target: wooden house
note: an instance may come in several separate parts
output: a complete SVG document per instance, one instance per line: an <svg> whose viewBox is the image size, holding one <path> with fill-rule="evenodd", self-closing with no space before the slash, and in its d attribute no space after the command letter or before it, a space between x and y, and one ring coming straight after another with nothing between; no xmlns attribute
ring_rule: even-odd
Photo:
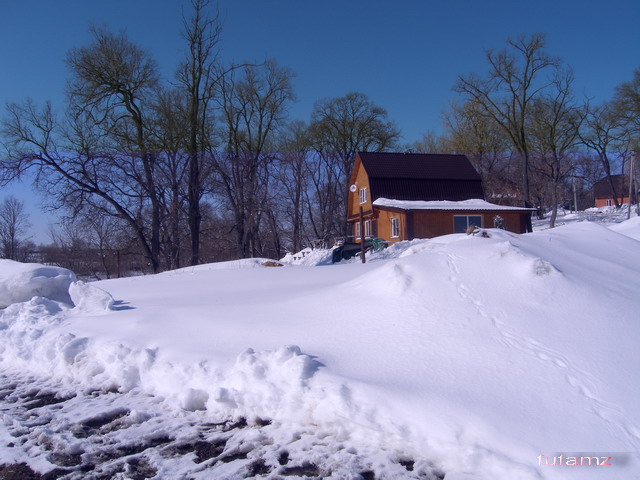
<svg viewBox="0 0 640 480"><path fill-rule="evenodd" d="M613 192L608 177L604 177L594 184L595 207L615 206L615 204ZM622 204L629 203L629 183L627 175L612 175L611 180L615 188L617 198L619 203Z"/></svg>
<svg viewBox="0 0 640 480"><path fill-rule="evenodd" d="M350 180L350 193L348 201L348 220L353 226L353 233L357 241L360 237L360 216L362 211L364 233L366 237L378 237L390 242L420 238L428 238L448 234L465 232L470 225L491 228L500 225L511 232L522 233L526 231L527 218L532 210L527 208L490 204L485 199L480 176L465 155L397 153L358 153Z"/></svg>

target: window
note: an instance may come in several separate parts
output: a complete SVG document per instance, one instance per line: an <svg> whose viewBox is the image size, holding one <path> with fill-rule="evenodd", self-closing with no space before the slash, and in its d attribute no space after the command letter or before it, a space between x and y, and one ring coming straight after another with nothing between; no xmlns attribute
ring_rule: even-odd
<svg viewBox="0 0 640 480"><path fill-rule="evenodd" d="M606 206L612 206L612 200L610 199L606 199Z"/></svg>
<svg viewBox="0 0 640 480"><path fill-rule="evenodd" d="M361 188L359 192L360 194L360 202L361 204L366 203L367 200L366 187L362 188Z"/></svg>
<svg viewBox="0 0 640 480"><path fill-rule="evenodd" d="M399 233L399 218L394 216L391 220L391 235L393 238L397 238L400 236Z"/></svg>
<svg viewBox="0 0 640 480"><path fill-rule="evenodd" d="M365 236L368 237L372 236L371 235L371 222L370 220L366 220L364 223Z"/></svg>
<svg viewBox="0 0 640 480"><path fill-rule="evenodd" d="M454 215L454 233L465 233L470 226L482 227L482 216L479 215L465 216Z"/></svg>
<svg viewBox="0 0 640 480"><path fill-rule="evenodd" d="M356 238L360 238L360 224L359 222L355 222L355 231L354 235Z"/></svg>

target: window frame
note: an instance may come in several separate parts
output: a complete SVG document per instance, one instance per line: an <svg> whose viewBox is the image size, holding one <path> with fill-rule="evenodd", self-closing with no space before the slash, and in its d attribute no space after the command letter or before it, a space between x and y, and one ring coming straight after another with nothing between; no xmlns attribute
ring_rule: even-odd
<svg viewBox="0 0 640 480"><path fill-rule="evenodd" d="M391 238L400 238L400 226L399 217L392 217L391 220Z"/></svg>
<svg viewBox="0 0 640 480"><path fill-rule="evenodd" d="M361 189L360 187L359 194L360 204L363 204L367 202L367 189L366 187L362 187Z"/></svg>
<svg viewBox="0 0 640 480"><path fill-rule="evenodd" d="M354 223L355 227L354 233L354 237L357 239L361 238L360 229L360 223L359 221Z"/></svg>
<svg viewBox="0 0 640 480"><path fill-rule="evenodd" d="M364 234L365 238L367 237L371 237L371 219L370 221L369 219L364 221Z"/></svg>
<svg viewBox="0 0 640 480"><path fill-rule="evenodd" d="M453 218L453 232L456 233L466 233L466 232L470 226L469 218L472 217L478 217L480 220L480 225L475 225L482 229L483 227L484 218L482 214L476 215L455 215L454 213ZM456 228L456 218L465 218L466 220L466 227L461 231L457 231Z"/></svg>

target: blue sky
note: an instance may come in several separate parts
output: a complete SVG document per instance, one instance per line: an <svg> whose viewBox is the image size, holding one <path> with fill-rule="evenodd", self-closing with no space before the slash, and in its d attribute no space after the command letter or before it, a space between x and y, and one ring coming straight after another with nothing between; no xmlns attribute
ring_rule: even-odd
<svg viewBox="0 0 640 480"><path fill-rule="evenodd" d="M271 57L296 72L294 85L298 101L290 109L291 118L308 120L315 101L357 91L365 93L375 102L388 110L390 118L398 124L406 144L418 140L427 130L440 131L442 110L457 96L451 89L458 75L486 70L484 50L503 48L507 37L539 31L546 33L549 53L559 57L575 69L577 95L591 98L596 103L609 99L619 83L630 80L634 69L640 68L640 3L636 0L613 0L605 2L567 0L518 2L511 1L351 0L220 0L218 4L224 21L223 56L228 61L258 61ZM88 24L105 25L115 30L125 29L132 40L150 51L158 62L165 77L170 79L182 54L183 44L180 34L182 10L189 12L187 2L176 0L65 0L58 2L47 0L4 1L0 2L0 102L20 101L29 96L39 102L50 100L59 108L63 105L67 73L64 60L69 49L89 43ZM32 209L32 221L40 232L46 219L35 212L36 199L27 185L0 191L0 200L11 192L28 201Z"/></svg>

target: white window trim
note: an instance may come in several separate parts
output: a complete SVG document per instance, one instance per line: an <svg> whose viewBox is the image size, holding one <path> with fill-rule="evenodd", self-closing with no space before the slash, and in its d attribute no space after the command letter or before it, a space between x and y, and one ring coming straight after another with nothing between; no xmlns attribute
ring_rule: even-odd
<svg viewBox="0 0 640 480"><path fill-rule="evenodd" d="M371 235L371 220L366 220L365 219L364 224L365 237L370 237Z"/></svg>
<svg viewBox="0 0 640 480"><path fill-rule="evenodd" d="M400 226L399 217L392 217L391 220L391 237L394 238L399 238L400 236ZM396 231L394 236L394 230Z"/></svg>
<svg viewBox="0 0 640 480"><path fill-rule="evenodd" d="M355 222L355 235L353 235L357 238L360 238L360 222Z"/></svg>
<svg viewBox="0 0 640 480"><path fill-rule="evenodd" d="M360 204L363 204L367 202L367 198L366 187L362 187L359 192Z"/></svg>

